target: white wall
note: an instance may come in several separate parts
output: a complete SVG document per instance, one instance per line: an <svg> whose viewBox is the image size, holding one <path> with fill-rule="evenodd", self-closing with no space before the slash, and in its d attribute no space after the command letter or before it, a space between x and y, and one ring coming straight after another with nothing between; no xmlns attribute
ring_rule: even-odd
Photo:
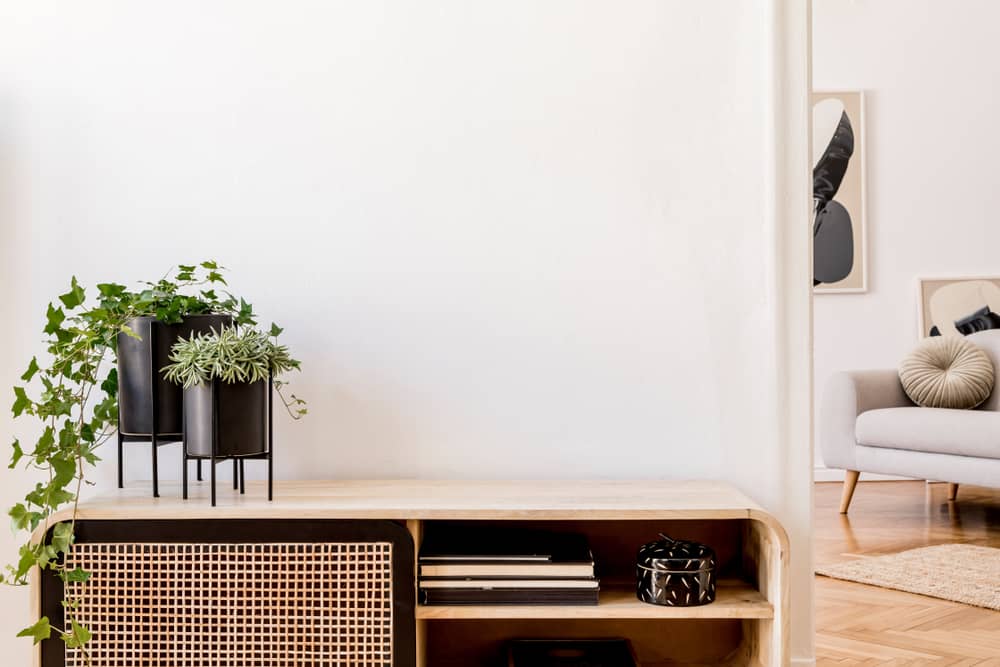
<svg viewBox="0 0 1000 667"><path fill-rule="evenodd" d="M787 329L777 266L780 249L775 132L778 11L771 2L451 2L300 3L282 6L264 3L20 3L0 25L0 139L5 245L3 317L7 337L0 386L11 385L37 347L44 305L75 273L85 285L158 276L174 263L215 257L232 269L232 288L251 298L264 318L285 325L287 341L305 364L295 388L311 402L304 422L276 425L278 478L352 477L723 478L732 480L784 519L793 537L797 572L808 583L808 448L791 445L778 396L796 370L776 343ZM796 653L811 654L809 583L796 587ZM8 638L26 615L19 601L4 607L0 645L21 652ZM100 490L113 487L113 451L96 474ZM145 449L129 459L129 479L147 477ZM179 467L173 451L160 459L165 474ZM801 316L790 330L808 330Z"/></svg>
<svg viewBox="0 0 1000 667"><path fill-rule="evenodd" d="M866 122L870 292L862 295L820 295L815 298L815 375L818 401L827 378L838 370L864 368L893 368L917 341L917 276L1000 275L1000 230L993 201L996 184L996 156L1000 151L1000 134L995 130L1000 113L1000 93L993 84L1000 76L1000 49L995 28L1000 22L1000 3L984 0L957 3L940 0L813 0L813 82L815 89L864 89L867 96Z"/></svg>

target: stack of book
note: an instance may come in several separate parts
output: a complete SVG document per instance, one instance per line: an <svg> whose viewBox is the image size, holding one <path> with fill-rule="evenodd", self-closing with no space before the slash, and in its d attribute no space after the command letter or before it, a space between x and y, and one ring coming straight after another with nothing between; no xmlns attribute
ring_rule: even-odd
<svg viewBox="0 0 1000 667"><path fill-rule="evenodd" d="M419 582L420 600L425 604L458 605L594 605L598 603L599 583L595 576L593 557L585 537L580 535L493 529L486 531L444 531L438 535L428 531L419 554Z"/></svg>

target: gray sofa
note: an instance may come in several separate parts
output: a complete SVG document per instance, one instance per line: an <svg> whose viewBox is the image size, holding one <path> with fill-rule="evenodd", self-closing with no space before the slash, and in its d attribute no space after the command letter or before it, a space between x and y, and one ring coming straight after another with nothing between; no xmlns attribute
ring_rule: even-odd
<svg viewBox="0 0 1000 667"><path fill-rule="evenodd" d="M996 388L984 404L975 410L955 410L917 407L904 393L896 369L842 372L832 377L826 387L819 415L819 438L824 462L827 467L847 470L840 511L846 514L860 472L878 473L950 482L949 499L953 500L961 483L1000 488L1000 387ZM997 384L1000 385L1000 330L989 330L970 335L968 339L986 351L993 360Z"/></svg>

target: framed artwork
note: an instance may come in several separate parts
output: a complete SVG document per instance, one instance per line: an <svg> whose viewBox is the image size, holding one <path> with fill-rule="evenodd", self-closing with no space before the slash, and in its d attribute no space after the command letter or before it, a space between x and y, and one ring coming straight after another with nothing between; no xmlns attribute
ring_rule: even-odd
<svg viewBox="0 0 1000 667"><path fill-rule="evenodd" d="M955 277L951 278L919 278L918 311L919 337L940 336L961 336L983 330L1000 328L1000 277Z"/></svg>
<svg viewBox="0 0 1000 667"><path fill-rule="evenodd" d="M864 92L859 91L814 91L811 95L812 117L812 148L814 211L812 221L814 237L813 249L814 293L862 293L867 291L867 223L866 216Z"/></svg>

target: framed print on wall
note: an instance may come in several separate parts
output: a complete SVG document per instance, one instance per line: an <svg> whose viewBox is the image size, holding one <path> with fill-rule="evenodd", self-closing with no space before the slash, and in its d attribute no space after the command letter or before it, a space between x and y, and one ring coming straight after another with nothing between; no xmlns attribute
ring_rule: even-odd
<svg viewBox="0 0 1000 667"><path fill-rule="evenodd" d="M919 278L918 313L919 337L939 336L962 336L982 330L1000 328L1000 277L955 277L951 278Z"/></svg>
<svg viewBox="0 0 1000 667"><path fill-rule="evenodd" d="M860 91L814 91L811 95L813 136L812 147L814 211L813 215L814 293L862 293L867 291L867 223L866 216L864 93Z"/></svg>

